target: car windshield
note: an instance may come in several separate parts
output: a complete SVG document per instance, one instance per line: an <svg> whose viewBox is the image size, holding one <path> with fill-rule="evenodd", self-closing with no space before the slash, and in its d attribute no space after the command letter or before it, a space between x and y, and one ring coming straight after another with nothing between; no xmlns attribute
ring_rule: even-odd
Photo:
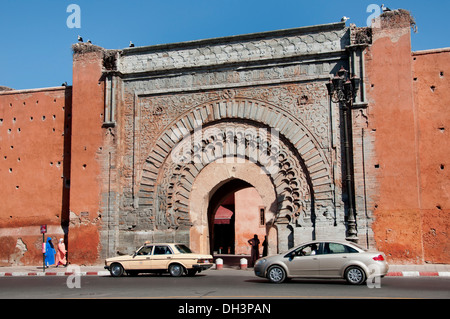
<svg viewBox="0 0 450 319"><path fill-rule="evenodd" d="M192 252L186 245L182 245L183 244L179 245L175 245L175 246L180 253L192 253Z"/></svg>
<svg viewBox="0 0 450 319"><path fill-rule="evenodd" d="M154 246L144 246L140 248L136 253L138 255L151 255L151 254L153 247Z"/></svg>

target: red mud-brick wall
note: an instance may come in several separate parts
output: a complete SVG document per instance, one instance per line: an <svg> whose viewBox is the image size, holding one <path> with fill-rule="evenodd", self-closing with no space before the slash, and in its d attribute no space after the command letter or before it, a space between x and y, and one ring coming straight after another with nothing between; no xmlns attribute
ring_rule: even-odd
<svg viewBox="0 0 450 319"><path fill-rule="evenodd" d="M104 105L104 82L102 78L102 69L103 53L102 49L91 46L84 46L79 44L74 46L73 69L73 105L72 126L73 130L71 146L72 151L71 168L70 215L70 222L68 243L69 249L69 261L74 264L93 264L98 262L100 249L100 239L99 232L101 217L101 176L102 170L99 161L99 153L102 148L104 135L102 128Z"/></svg>
<svg viewBox="0 0 450 319"><path fill-rule="evenodd" d="M372 227L377 248L386 253L390 262L399 263L419 263L423 262L421 215L419 200L418 173L419 165L418 161L417 120L414 104L412 77L410 14L395 12L381 15L380 20L374 23L372 45L365 51L366 67L366 82L369 105L369 127L374 137L374 156L369 159L369 164L375 168L374 190L376 194L370 194L374 201L372 209L374 220Z"/></svg>
<svg viewBox="0 0 450 319"><path fill-rule="evenodd" d="M424 261L430 263L450 263L450 244L449 240L450 220L450 94L450 48L445 49L416 52L412 54L414 94L418 120L419 134L420 184L420 196L423 239Z"/></svg>
<svg viewBox="0 0 450 319"><path fill-rule="evenodd" d="M52 237L54 244L67 233L70 173L70 139L71 87L53 88L0 92L0 184L1 194L0 217L0 265L42 265L42 236L40 232L40 225L47 224L48 232L45 236Z"/></svg>
<svg viewBox="0 0 450 319"><path fill-rule="evenodd" d="M449 125L448 96L443 92L449 80L440 77L442 65L448 65L443 55L439 61L431 57L411 55L411 15L403 10L384 14L375 22L373 30L373 43L366 51L366 81L369 104L369 128L374 138L373 155L369 160L373 172L372 181L373 216L374 220L372 227L377 248L386 253L389 262L402 264L443 263L450 262L448 239L448 173L445 166L448 155L448 132L444 129Z"/></svg>

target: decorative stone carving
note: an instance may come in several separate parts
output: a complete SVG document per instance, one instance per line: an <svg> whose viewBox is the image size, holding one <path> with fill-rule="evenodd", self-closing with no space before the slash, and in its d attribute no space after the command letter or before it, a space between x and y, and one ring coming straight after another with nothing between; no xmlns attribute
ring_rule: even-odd
<svg viewBox="0 0 450 319"><path fill-rule="evenodd" d="M266 106L264 102L273 104L277 108L293 115L292 121L299 121L310 130L310 134L316 139L321 148L326 148L329 144L329 114L326 89L322 82L313 82L313 83L284 86L276 86L260 87L249 89L243 89L212 91L197 93L155 96L146 96L140 97L138 104L140 109L142 130L140 132L141 136L140 141L144 149L151 147L148 143L154 142L166 126L188 110L205 103L224 100L230 101L239 98L248 98L261 101L260 106ZM298 105L302 98L307 97L306 103ZM324 154L330 160L328 152ZM146 152L141 155L146 157ZM146 158L141 158L142 163ZM233 117L238 117L237 113ZM153 116L157 113L158 116ZM250 120L252 115L249 116Z"/></svg>
<svg viewBox="0 0 450 319"><path fill-rule="evenodd" d="M293 57L298 55L328 53L342 50L342 39L348 37L347 30L339 23L334 25L318 26L313 29L307 28L300 28L291 30L290 34L281 35L277 32L267 33L265 39L248 39L248 36L239 36L228 42L210 41L207 46L203 43L209 41L194 41L181 48L168 50L166 45L148 47L145 51L141 48L122 51L118 68L121 73L149 72L161 70L165 71L187 67L203 67L219 64L270 60L271 59ZM137 50L141 54L131 54Z"/></svg>
<svg viewBox="0 0 450 319"><path fill-rule="evenodd" d="M279 248L284 249L301 239L309 239L321 227L333 227L337 218L336 202L340 200L340 139L337 114L331 110L325 83L340 65L348 63L348 52L344 49L350 42L348 29L344 23L313 27L218 39L195 41L187 43L125 49L117 55L118 98L116 140L120 142L120 187L131 189L130 193L121 192L120 208L120 219L132 219L135 226L134 231L151 232L154 238L174 238L178 236L189 236L192 226L189 203L192 186L197 176L211 161L244 159L257 164L272 180L278 203L274 227L277 231ZM263 134L272 127L278 132L278 141Z"/></svg>
<svg viewBox="0 0 450 319"><path fill-rule="evenodd" d="M311 216L312 211L310 185L307 174L303 169L300 160L286 140L280 141L277 133L273 135L263 126L253 123L234 123L222 122L206 127L202 131L186 137L175 146L163 165L160 169L156 179L158 183L153 199L156 213L156 228L164 228L189 227L189 195L194 180L201 170L210 163L218 161L229 162L245 159L257 164L261 167L262 173L270 175L279 198L279 218L287 218L292 224L307 225L312 225Z"/></svg>

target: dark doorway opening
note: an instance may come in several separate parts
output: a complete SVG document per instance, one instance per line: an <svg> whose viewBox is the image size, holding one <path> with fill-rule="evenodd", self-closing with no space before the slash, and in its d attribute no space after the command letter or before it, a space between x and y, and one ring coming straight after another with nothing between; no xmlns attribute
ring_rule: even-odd
<svg viewBox="0 0 450 319"><path fill-rule="evenodd" d="M240 179L233 179L220 187L212 196L209 203L208 212L208 219L210 246L210 253L214 255L214 253L219 253L219 248L222 254L234 254L235 240L235 211L234 194L238 191L250 187L254 187L250 184ZM216 214L218 218L216 220Z"/></svg>
<svg viewBox="0 0 450 319"><path fill-rule="evenodd" d="M235 252L235 197L233 192L222 203L217 210L215 214L214 223L214 244L213 251L219 254L234 254Z"/></svg>

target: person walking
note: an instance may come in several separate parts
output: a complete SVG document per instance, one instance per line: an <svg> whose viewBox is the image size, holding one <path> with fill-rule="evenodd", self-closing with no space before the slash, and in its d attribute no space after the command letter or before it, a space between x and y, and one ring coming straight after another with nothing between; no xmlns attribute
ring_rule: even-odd
<svg viewBox="0 0 450 319"><path fill-rule="evenodd" d="M55 252L54 246L50 237L47 238L45 253L45 266L47 267L55 264L55 256L56 250Z"/></svg>
<svg viewBox="0 0 450 319"><path fill-rule="evenodd" d="M61 264L64 266L66 266L67 262L66 257L66 250L63 238L60 238L58 245L58 248L56 254L56 267L57 267Z"/></svg>
<svg viewBox="0 0 450 319"><path fill-rule="evenodd" d="M251 258L249 267L254 267L254 263L255 264L257 259L259 259L259 246L260 242L256 233L253 238L249 240L248 241L248 242L251 246Z"/></svg>

